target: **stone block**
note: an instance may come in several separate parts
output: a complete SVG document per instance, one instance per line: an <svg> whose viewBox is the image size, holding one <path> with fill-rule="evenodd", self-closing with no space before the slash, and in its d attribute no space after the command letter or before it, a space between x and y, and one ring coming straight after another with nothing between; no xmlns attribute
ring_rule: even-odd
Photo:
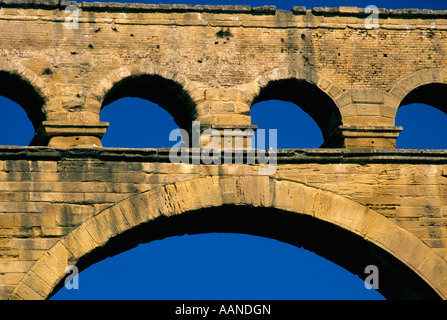
<svg viewBox="0 0 447 320"><path fill-rule="evenodd" d="M27 239L23 239L13 238L11 241L11 246L14 248L21 250L28 250L32 249L47 250L53 246L58 240L57 238L41 238Z"/></svg>
<svg viewBox="0 0 447 320"><path fill-rule="evenodd" d="M312 190L305 188L300 188L298 189L296 185L290 182L286 181L276 181L275 186L275 194L280 195L275 197L273 201L273 205L275 208L282 209L287 211L298 212L303 214L314 215L312 210L315 201L319 201L315 198L321 194L318 192L312 192Z"/></svg>
<svg viewBox="0 0 447 320"><path fill-rule="evenodd" d="M212 115L203 116L198 119L199 120L201 124L226 125L251 125L251 117L246 115L232 114L210 114Z"/></svg>
<svg viewBox="0 0 447 320"><path fill-rule="evenodd" d="M89 234L92 239L96 242L96 246L103 246L110 239L118 233L116 232L108 221L107 216L99 214L99 215L93 217L88 220L82 225Z"/></svg>
<svg viewBox="0 0 447 320"><path fill-rule="evenodd" d="M44 298L26 284L22 282L17 286L15 292L14 290L14 295L19 297L19 299L28 300L41 300Z"/></svg>
<svg viewBox="0 0 447 320"><path fill-rule="evenodd" d="M0 274L0 286L14 286L18 284L23 277L25 275L22 273L10 273L6 274Z"/></svg>
<svg viewBox="0 0 447 320"><path fill-rule="evenodd" d="M210 88L205 91L205 98L206 100L217 101L236 101L238 100L240 95L240 91L236 89Z"/></svg>
<svg viewBox="0 0 447 320"><path fill-rule="evenodd" d="M76 260L93 250L97 247L97 243L95 241L86 229L81 226L75 230L69 233L61 242L64 246L71 254L74 260Z"/></svg>
<svg viewBox="0 0 447 320"><path fill-rule="evenodd" d="M383 92L376 90L353 90L352 93L352 100L354 103L365 104L383 104L384 100L384 97Z"/></svg>
<svg viewBox="0 0 447 320"><path fill-rule="evenodd" d="M148 209L143 207L141 199L138 202L137 206L133 206L136 201L135 202L130 199L118 203L118 206L127 222L129 225L134 226L138 225L146 221L147 221L147 214L145 210L147 210Z"/></svg>

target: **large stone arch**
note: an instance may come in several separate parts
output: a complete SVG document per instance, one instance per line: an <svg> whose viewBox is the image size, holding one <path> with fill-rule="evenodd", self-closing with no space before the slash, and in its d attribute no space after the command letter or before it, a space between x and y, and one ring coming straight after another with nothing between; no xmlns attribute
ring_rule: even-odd
<svg viewBox="0 0 447 320"><path fill-rule="evenodd" d="M297 67L283 67L270 70L260 75L253 81L246 86L246 103L251 107L258 102L266 100L276 99L288 101L299 105L304 111L310 115L320 128L325 140L331 135L338 126L342 125L342 118L339 107L337 104L337 98L342 94L344 90L328 77L311 68ZM302 94L298 93L301 89Z"/></svg>
<svg viewBox="0 0 447 320"><path fill-rule="evenodd" d="M354 235L362 242L368 243L392 256L414 273L416 277L429 287L442 299L447 299L447 263L431 249L415 236L378 213L353 201L330 192L285 180L278 180L265 176L214 176L175 183L130 197L102 211L80 225L58 242L36 262L12 293L9 299L43 299L48 297L63 280L67 266L76 264L84 257L107 245L110 241L130 230L165 217L179 217L192 211L229 205L238 206L248 206L254 208L271 208L306 217L311 220L323 222ZM237 221L230 221L230 225L237 225ZM272 215L273 219L281 215Z"/></svg>
<svg viewBox="0 0 447 320"><path fill-rule="evenodd" d="M36 130L46 117L45 105L49 100L51 94L50 85L45 82L31 70L18 63L5 60L0 60L0 77L2 77L2 88L0 88L0 95L3 95L17 103L27 112L28 116Z"/></svg>
<svg viewBox="0 0 447 320"><path fill-rule="evenodd" d="M157 79L166 83L159 85L163 88L176 91L171 94L167 94L165 98L170 99L175 95L179 95L178 103L182 106L176 110L170 109L169 106L163 106L163 98L157 100L161 101L151 101L157 103L165 109L172 115L179 126L186 128L190 125L191 119L195 119L197 115L196 104L204 98L204 91L196 86L197 85L180 74L172 71L167 68L159 66L150 62L142 61L140 63L128 66L123 66L108 72L106 76L96 85L92 87L87 99L91 111L99 115L101 109L106 105L122 97L131 96L138 96L138 94L131 93L127 96L125 92L122 96L111 97L115 92L127 82L136 81L146 78L150 78ZM143 91L140 94L144 95Z"/></svg>

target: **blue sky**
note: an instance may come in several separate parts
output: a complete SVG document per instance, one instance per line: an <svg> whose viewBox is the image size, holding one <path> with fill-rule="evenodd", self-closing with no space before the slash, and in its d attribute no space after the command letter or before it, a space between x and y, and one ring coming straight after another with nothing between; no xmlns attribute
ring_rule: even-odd
<svg viewBox="0 0 447 320"><path fill-rule="evenodd" d="M384 299L376 290L367 290L359 277L310 251L271 239L241 234L201 234L172 237L147 243L92 265L79 275L79 290L62 289L51 299L287 299ZM124 98L105 107L101 113L101 121L110 121L110 126L102 142L105 147L130 147L135 148L158 147L169 147L174 144L168 140L170 130L177 127L169 114L153 103L136 98ZM323 140L320 130L310 117L294 104L280 101L267 101L256 104L251 111L252 123L266 129L273 128L278 129L278 148L318 148ZM396 124L405 127L398 141L398 148L447 149L446 114L429 106L415 104L399 108ZM192 0L188 1L157 1L156 3L221 4L275 5L281 9L289 10L294 6L319 7L353 6L364 7L371 4L381 8L420 8L447 9L447 0L425 1L311 1L225 0ZM11 145L27 145L35 132L21 107L6 98L0 97L0 106L2 113L0 120L0 144ZM267 112L276 107L277 113Z"/></svg>

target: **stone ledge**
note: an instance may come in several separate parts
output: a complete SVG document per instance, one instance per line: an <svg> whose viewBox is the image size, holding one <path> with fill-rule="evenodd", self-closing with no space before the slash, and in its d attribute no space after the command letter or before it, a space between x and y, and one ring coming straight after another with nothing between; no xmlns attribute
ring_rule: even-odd
<svg viewBox="0 0 447 320"><path fill-rule="evenodd" d="M70 142L71 139L74 146L79 144L75 141L81 138L82 136L86 147L95 144L98 146L102 146L100 140L104 135L109 125L107 122L91 123L58 122L43 121L37 130L31 142L30 146L63 146L67 147L69 145L54 143L53 139L57 140L63 136L66 144L68 136Z"/></svg>
<svg viewBox="0 0 447 320"><path fill-rule="evenodd" d="M427 16L428 17L434 17L447 16L447 10L418 9L411 8L407 9L392 9L378 8L379 17L387 16L408 17L414 17L414 18ZM366 16L371 14L371 12L366 10L366 8L358 7L317 7L307 10L311 12L316 15L340 15L347 16L345 15L356 16Z"/></svg>
<svg viewBox="0 0 447 320"><path fill-rule="evenodd" d="M64 8L69 5L74 5L87 11L148 12L201 12L224 13L272 14L282 10L277 10L276 6L272 6L268 5L259 7L252 7L249 5L199 5L177 4L156 4L134 3L108 2L83 2L59 0L0 0L0 7L23 7L58 8L56 7ZM333 15L365 16L370 14L370 12L366 12L365 8L357 7L316 7L311 9L301 6L295 6L289 12L296 14ZM379 8L379 15L384 16L409 17L428 17L435 18L447 16L447 10L415 9L416 8L400 9L389 9Z"/></svg>
<svg viewBox="0 0 447 320"><path fill-rule="evenodd" d="M100 11L121 11L144 12L204 12L227 13L242 13L265 14L273 14L277 11L275 6L268 6L252 7L249 5L198 5L176 4L157 4L135 3L107 2L83 2L59 0L0 0L0 7L45 7L54 8L59 7L64 8L70 5L75 5L83 10Z"/></svg>
<svg viewBox="0 0 447 320"><path fill-rule="evenodd" d="M447 150L409 149L349 149L324 148L320 149L277 149L277 164L300 163L357 163L361 164L372 163L400 163L423 164L447 164ZM35 161L39 160L56 161L70 159L94 159L102 161L169 162L169 148L162 148L158 149L152 148L143 149L123 148L72 148L38 147L0 146L0 160L26 160Z"/></svg>
<svg viewBox="0 0 447 320"><path fill-rule="evenodd" d="M0 8L1 6L8 7L58 7L60 1L58 0L0 0Z"/></svg>
<svg viewBox="0 0 447 320"><path fill-rule="evenodd" d="M156 4L134 3L99 2L82 2L77 5L84 10L100 10L127 11L150 12L205 12L228 13L249 13L254 12L258 13L265 12L275 12L277 7L268 7L270 6L252 8L251 6L245 5L196 5L174 4L170 5L166 4ZM61 6L63 6L63 1L61 1Z"/></svg>

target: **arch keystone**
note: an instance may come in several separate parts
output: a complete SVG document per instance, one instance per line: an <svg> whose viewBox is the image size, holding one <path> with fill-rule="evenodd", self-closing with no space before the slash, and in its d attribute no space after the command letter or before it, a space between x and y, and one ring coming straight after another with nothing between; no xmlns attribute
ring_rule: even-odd
<svg viewBox="0 0 447 320"><path fill-rule="evenodd" d="M313 216L313 212L312 209L316 200L318 196L319 191L317 189L309 188L302 188L299 184L292 182L284 180L285 181L275 181L274 198L273 203L273 207L287 211L299 211L300 213Z"/></svg>
<svg viewBox="0 0 447 320"><path fill-rule="evenodd" d="M270 206L272 202L271 191L270 178L266 176L249 176L235 177L225 176L227 177L222 177L220 181L224 204L234 204L238 205L247 204L255 206Z"/></svg>

